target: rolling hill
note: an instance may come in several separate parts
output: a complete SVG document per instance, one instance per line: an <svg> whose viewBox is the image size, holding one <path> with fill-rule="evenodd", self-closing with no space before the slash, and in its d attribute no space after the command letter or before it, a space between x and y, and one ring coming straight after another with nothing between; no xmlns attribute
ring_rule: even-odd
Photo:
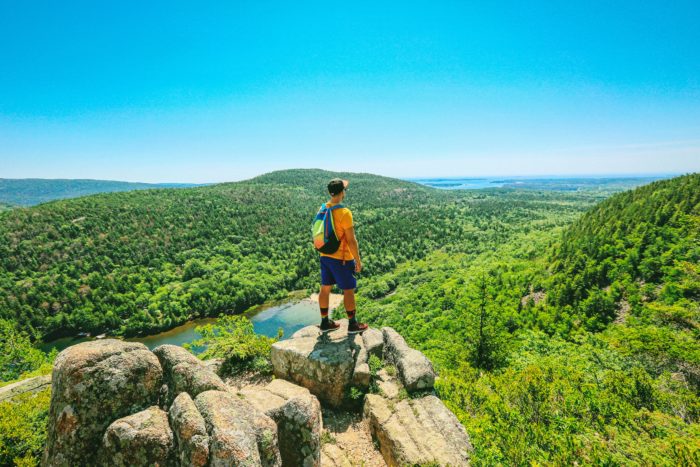
<svg viewBox="0 0 700 467"><path fill-rule="evenodd" d="M21 206L31 206L54 200L72 198L94 194L159 188L167 188L190 187L196 185L190 184L154 184L85 179L0 179L0 203Z"/></svg>
<svg viewBox="0 0 700 467"><path fill-rule="evenodd" d="M7 213L0 221L0 314L38 337L87 332L136 333L168 328L192 318L240 311L291 290L314 287L318 284L316 254L308 240L311 217L326 198L325 183L335 175L351 179L347 203L355 210L365 267L363 278L388 271L403 261L422 258L435 249L474 254L507 242L522 229L543 229L572 220L594 201L590 197L561 193L510 193L448 192L405 181L368 174L338 173L307 169L274 172L245 181L195 188L151 190L104 194L53 202Z"/></svg>
<svg viewBox="0 0 700 467"><path fill-rule="evenodd" d="M425 351L440 369L439 395L459 417L472 437L480 465L518 465L538 462L555 465L588 464L696 465L700 459L700 279L697 268L700 257L700 175L695 174L655 183L613 196L592 208L567 227L522 232L507 242L474 257L437 251L420 260L406 262L390 272L366 280L356 306L373 326L394 326L412 344Z"/></svg>
<svg viewBox="0 0 700 467"><path fill-rule="evenodd" d="M294 289L316 289L319 277L308 230L312 216L326 197L324 186L328 179L338 175L351 181L346 203L354 212L365 269L358 284L357 315L375 327L390 325L431 358L440 374L435 391L463 423L472 439L474 465L577 464L697 465L700 461L700 275L697 268L700 257L700 175L695 174L657 182L601 200L601 193L523 190L443 191L404 181L372 175L301 169L269 173L246 181L204 187L101 194L5 212L0 218L0 331L14 337L19 327L38 339L84 331L129 334L168 328L191 318L236 312ZM8 356L15 373L46 365L47 358L25 340ZM40 421L46 408L38 401L28 409ZM14 429L3 429L0 419L0 439Z"/></svg>

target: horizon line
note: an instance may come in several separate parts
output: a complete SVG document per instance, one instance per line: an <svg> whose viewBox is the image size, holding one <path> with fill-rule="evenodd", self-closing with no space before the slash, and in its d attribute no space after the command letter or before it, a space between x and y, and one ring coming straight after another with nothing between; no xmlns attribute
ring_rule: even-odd
<svg viewBox="0 0 700 467"><path fill-rule="evenodd" d="M506 174L447 176L424 176L416 177L394 176L368 172L355 172L378 175L408 181L426 181L439 179L446 180L511 179L572 179L579 178L594 179L617 178L638 178L671 177L680 176L698 172L693 170L681 172L651 172L629 173L587 173L510 175ZM19 181L24 180L61 181L85 181L131 183L154 185L180 184L185 185L213 185L225 183L232 183L249 180L262 175L294 169L277 169L257 174L250 177L234 180L211 182L166 181L160 182L148 182L137 180L125 180L93 178L52 178L32 177L12 178L0 177L0 181L5 180ZM318 169L330 172L337 172L324 169Z"/></svg>

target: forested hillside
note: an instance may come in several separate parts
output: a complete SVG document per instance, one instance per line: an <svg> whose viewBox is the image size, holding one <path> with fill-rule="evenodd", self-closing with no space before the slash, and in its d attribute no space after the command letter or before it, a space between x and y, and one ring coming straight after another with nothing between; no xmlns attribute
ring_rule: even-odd
<svg viewBox="0 0 700 467"><path fill-rule="evenodd" d="M635 190L621 194L605 201L577 221L565 234L553 258L550 302L583 322L591 330L600 329L618 316L622 304L625 313L639 314L647 302L654 301L683 308L694 305L700 297L700 284L697 280L699 272L700 249L698 244L700 231L700 175L696 174L667 181L656 182Z"/></svg>
<svg viewBox="0 0 700 467"><path fill-rule="evenodd" d="M99 193L104 193L159 188L168 188L194 186L190 184L154 184L101 180L79 179L4 179L0 178L0 204L4 203L21 206L30 206L54 200L79 197Z"/></svg>
<svg viewBox="0 0 700 467"><path fill-rule="evenodd" d="M311 246L309 228L313 214L327 198L325 184L335 173L316 170L293 170L270 173L247 181L206 187L105 194L55 202L7 213L0 221L0 317L9 319L38 338L82 332L128 334L165 329L193 318L240 311L291 290L315 286L318 282L317 254ZM421 259L437 248L473 255L509 242L518 232L545 229L572 219L598 198L558 193L516 192L449 192L375 175L341 173L352 181L346 202L357 212L355 218L361 238L365 267L363 278L386 272L408 259Z"/></svg>
<svg viewBox="0 0 700 467"><path fill-rule="evenodd" d="M270 173L247 181L198 188L105 194L10 211L0 215L0 319L2 366L6 380L46 367L51 358L31 349L29 340L18 329L36 338L85 331L124 334L163 329L195 317L235 312L295 289L318 287L318 260L310 242L310 219L326 197L324 185L330 177L340 176L351 180L346 203L353 209L364 265L358 288L358 317L374 326L391 325L432 359L441 375L436 386L439 395L459 417L473 439L475 465L627 465L700 465L700 174L658 182L609 197L610 192L513 190L445 191L375 175L300 169ZM0 419L0 442L29 423L12 414ZM45 402L18 411L40 428L45 420ZM43 432L29 430L24 436L35 444L18 452L39 452Z"/></svg>
<svg viewBox="0 0 700 467"><path fill-rule="evenodd" d="M373 326L391 325L428 354L440 366L439 394L460 417L472 436L480 465L521 465L533 462L558 465L587 464L699 465L700 461L700 293L700 276L697 269L700 256L700 175L692 175L652 184L602 202L567 228L517 234L509 242L477 256L436 252L422 260L403 263L395 271L364 281L357 307Z"/></svg>

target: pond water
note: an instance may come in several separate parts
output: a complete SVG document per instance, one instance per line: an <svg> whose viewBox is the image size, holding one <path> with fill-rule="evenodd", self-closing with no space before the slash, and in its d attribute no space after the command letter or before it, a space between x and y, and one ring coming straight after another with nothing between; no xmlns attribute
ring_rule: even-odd
<svg viewBox="0 0 700 467"><path fill-rule="evenodd" d="M276 337L280 328L284 331L282 339L288 338L295 332L305 326L318 323L320 319L318 304L314 301L307 298L271 305L261 305L244 314L252 321L256 333L272 337ZM151 349L163 344L182 345L193 341L201 337L195 330L197 326L217 322L219 318L205 318L190 321L167 331L147 336L126 338L125 340L131 342L141 342ZM47 352L55 348L60 351L72 345L94 339L89 337L68 337L58 339L43 344L39 347Z"/></svg>

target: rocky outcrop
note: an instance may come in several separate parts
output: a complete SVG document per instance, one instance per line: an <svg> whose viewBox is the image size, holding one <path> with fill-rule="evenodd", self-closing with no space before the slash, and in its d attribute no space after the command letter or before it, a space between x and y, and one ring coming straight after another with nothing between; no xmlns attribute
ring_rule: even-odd
<svg viewBox="0 0 700 467"><path fill-rule="evenodd" d="M369 352L366 345L367 340L363 334L355 334L354 348L356 349L355 356L355 365L351 382L353 386L365 392L369 387L371 376L368 362L370 353ZM371 330L367 329L366 333L370 333L376 330Z"/></svg>
<svg viewBox="0 0 700 467"><path fill-rule="evenodd" d="M206 367L216 374L220 376L223 372L225 360L222 358L213 358L203 361Z"/></svg>
<svg viewBox="0 0 700 467"><path fill-rule="evenodd" d="M429 359L419 351L409 347L402 336L393 329L389 327L384 327L382 331L384 343L384 352L385 360L395 365L399 373L399 376L404 386L409 392L419 390L432 389L436 375Z"/></svg>
<svg viewBox="0 0 700 467"><path fill-rule="evenodd" d="M289 380L307 388L323 402L334 407L342 406L347 400L347 394L352 386L360 390L365 390L369 387L371 374L368 363L370 355L375 355L396 366L402 383L408 392L432 389L436 377L431 363L420 351L410 348L402 337L390 327L383 328L381 332L371 328L361 334L347 334L347 320L340 320L341 327L337 330L322 334L317 326L309 326L298 331L289 339L275 343L272 348L272 364L276 377Z"/></svg>
<svg viewBox="0 0 700 467"><path fill-rule="evenodd" d="M361 347L357 344L363 340L356 334L347 334L347 320L340 320L341 329L326 333L321 333L317 326L309 326L298 331L290 339L273 343L271 356L274 373L276 377L288 380L307 388L323 402L336 407L343 405L346 394L352 384L356 357Z"/></svg>
<svg viewBox="0 0 700 467"><path fill-rule="evenodd" d="M307 428L289 436L306 465L318 465L316 460L320 458L320 414L318 401L305 389L286 382L277 382L262 393L287 395L281 413L274 412L277 422L240 396L233 393L211 369L182 348L163 345L151 353L143 344L107 339L78 344L58 354L53 371L48 437L43 464L50 466L100 465L158 466L216 466L220 465L281 466L279 431L289 433L293 426ZM281 446L291 453L284 441Z"/></svg>
<svg viewBox="0 0 700 467"><path fill-rule="evenodd" d="M453 413L434 394L415 399L406 399L396 402L375 394L368 394L365 400L364 415L368 420L372 434L378 441L383 457L389 466L397 466L431 464L457 466L468 465L471 446L468 435Z"/></svg>
<svg viewBox="0 0 700 467"><path fill-rule="evenodd" d="M366 394L363 415L386 463L391 466L416 465L441 465L459 466L468 465L471 446L468 435L453 413L431 392L436 375L430 360L419 351L408 346L403 337L392 328L386 327L381 330L369 329L361 334L347 334L347 320L340 320L341 326L338 330L322 334L316 325L301 329L288 340L273 344L272 361L275 375L303 386L329 406L336 407L344 405L349 387L368 390L373 376L369 367L369 359L373 354L388 365L377 372L373 387L378 394ZM323 465L349 465L349 461L338 446L328 444L323 446L321 456ZM284 403L271 396L263 396L260 392L248 394L241 391L264 411L266 403L276 408Z"/></svg>
<svg viewBox="0 0 700 467"><path fill-rule="evenodd" d="M401 387L401 383L393 376L383 367L377 374L376 384L379 390L379 393L390 399L398 399Z"/></svg>
<svg viewBox="0 0 700 467"><path fill-rule="evenodd" d="M317 398L306 389L281 379L276 379L263 388L253 387L243 387L239 393L247 401L270 417L277 423L280 449L283 465L311 467L320 466L320 453L322 422L321 406Z"/></svg>
<svg viewBox="0 0 700 467"><path fill-rule="evenodd" d="M355 412L359 424L352 424L369 447L361 447L359 452L370 453L372 466L382 461L369 439L370 431L388 465L467 465L471 448L467 434L456 418L431 391L435 377L431 362L420 352L409 347L401 336L390 328L370 329L361 334L347 334L347 320L341 320L341 329L324 334L312 325L273 345L271 358L276 379L268 383L243 378L248 383L229 386L212 370L222 366L205 364L180 347L164 345L151 352L144 345L109 339L87 342L69 348L57 355L52 376L52 394L44 466L98 465L135 466L290 466L349 465L358 451L354 440L348 453L339 446L351 438L322 446L323 416L320 401L334 409L346 405L350 394L355 402L346 406L357 409L361 390L374 392L365 396L362 414ZM372 374L369 363L374 355L389 365ZM337 426L339 417L326 414L330 427ZM28 388L40 387L43 380L23 382ZM344 410L331 410L330 414L350 414Z"/></svg>
<svg viewBox="0 0 700 467"><path fill-rule="evenodd" d="M200 360L182 347L166 344L156 348L152 351L158 358L164 371L165 395L165 405L169 406L178 394L185 392L194 397L203 392L209 390L227 391L227 387L217 374L208 367Z"/></svg>
<svg viewBox="0 0 700 467"><path fill-rule="evenodd" d="M174 443L173 434L169 425L167 414L158 407L154 406L135 414L114 421L107 429L104 435L102 449L100 450L101 464L118 467L122 467L154 465L163 466L173 465Z"/></svg>
<svg viewBox="0 0 700 467"><path fill-rule="evenodd" d="M126 342L111 339L83 343L70 347L57 355L52 376L52 391L44 465L55 466L69 466L93 464L107 426L116 420L158 403L158 395L162 380L162 370L157 358L143 344Z"/></svg>
<svg viewBox="0 0 700 467"><path fill-rule="evenodd" d="M350 461L345 453L336 444L328 443L323 445L321 456L321 465L324 467L353 467L353 465Z"/></svg>
<svg viewBox="0 0 700 467"><path fill-rule="evenodd" d="M209 458L209 438L204 419L198 410L190 395L185 392L181 392L175 399L168 413L170 424L174 433L177 447L177 451L176 458L180 465L186 466L201 467L206 466Z"/></svg>
<svg viewBox="0 0 700 467"><path fill-rule="evenodd" d="M381 359L383 356L383 352L384 342L383 333L379 330L373 328L369 328L362 333L362 337L364 346L367 350L368 356L374 355Z"/></svg>
<svg viewBox="0 0 700 467"><path fill-rule="evenodd" d="M206 391L197 396L195 403L205 421L210 441L209 452L209 461L211 466L281 466L281 459L278 446L277 426L273 420L237 396L228 392L218 391Z"/></svg>

